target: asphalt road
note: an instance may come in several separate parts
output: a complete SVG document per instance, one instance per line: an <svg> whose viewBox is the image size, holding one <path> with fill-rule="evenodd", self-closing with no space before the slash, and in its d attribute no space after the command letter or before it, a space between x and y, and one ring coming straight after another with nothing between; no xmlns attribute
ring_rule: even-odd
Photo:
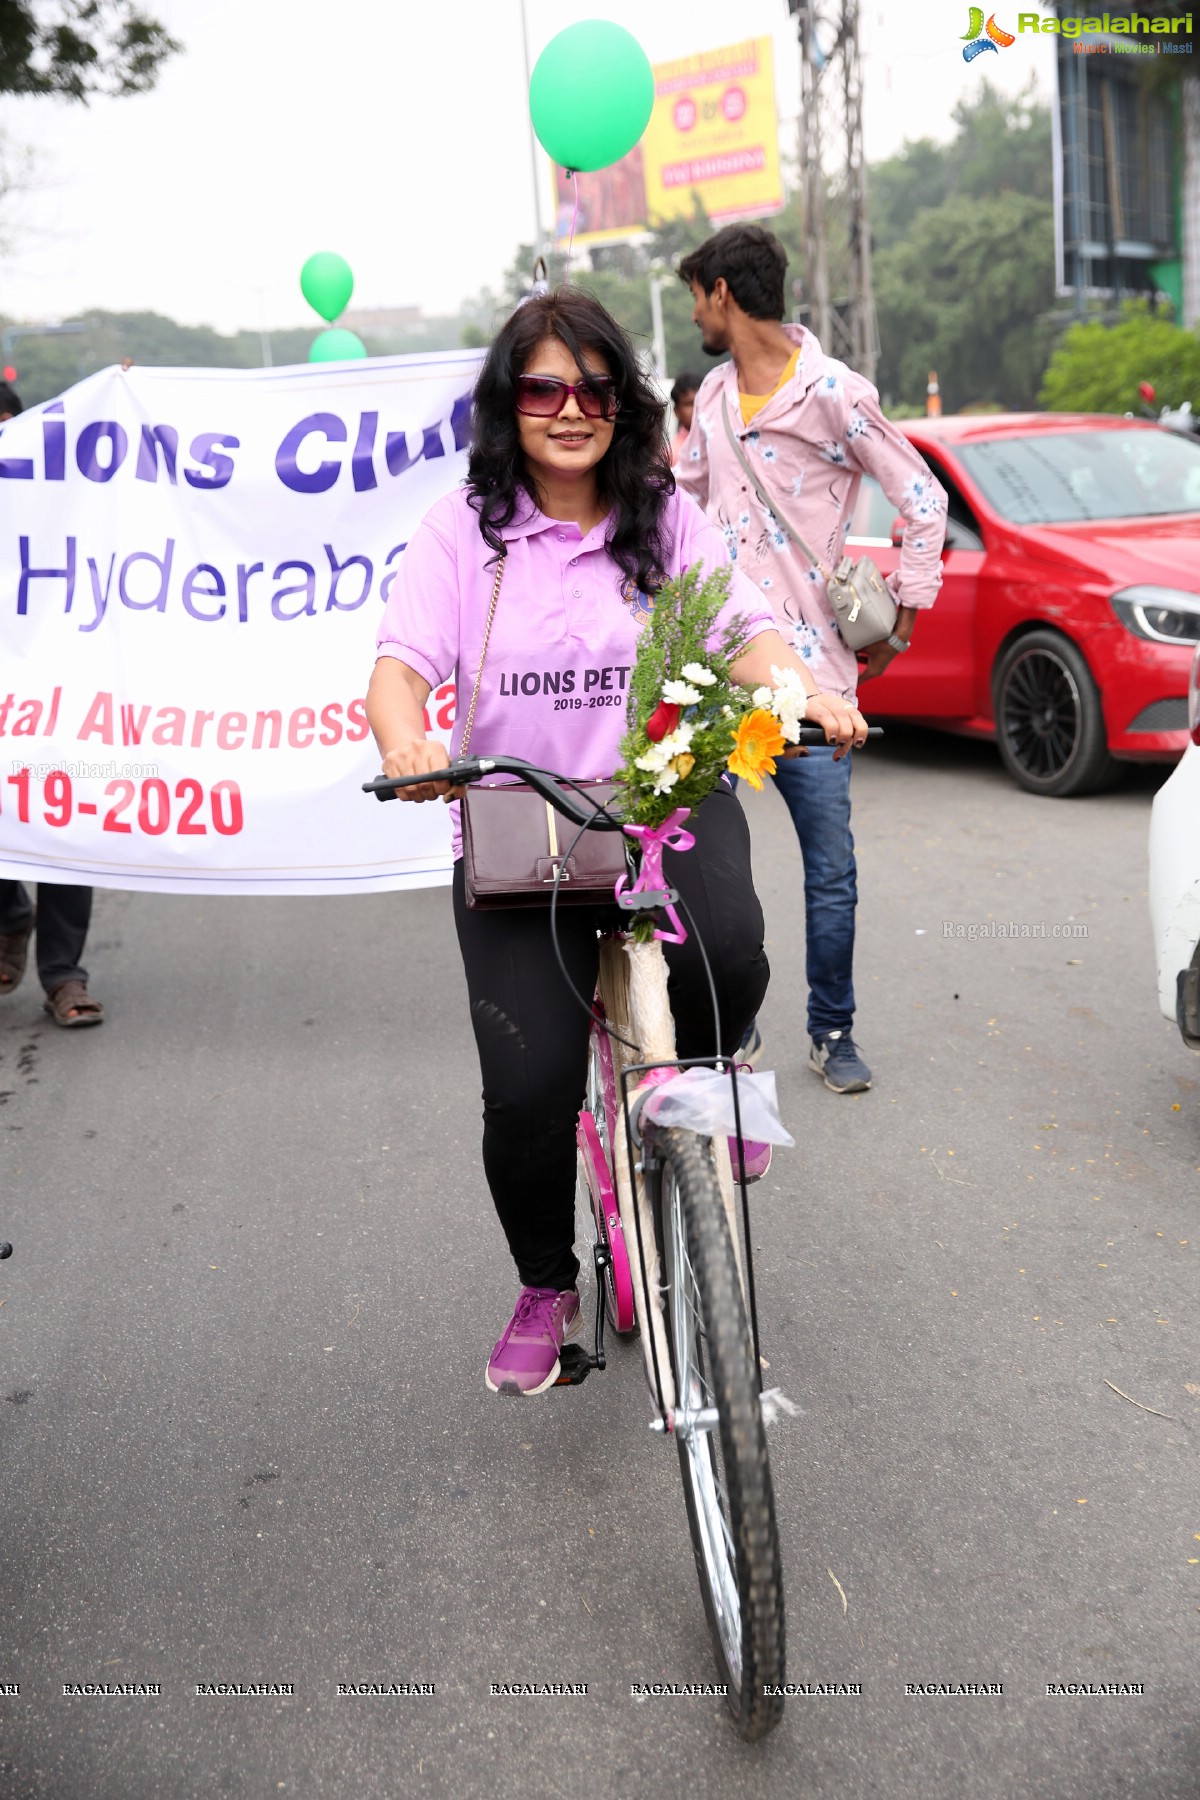
<svg viewBox="0 0 1200 1800"><path fill-rule="evenodd" d="M763 1021L785 1113L799 1140L757 1191L755 1232L764 1354L799 1415L771 1429L785 1562L791 1680L862 1683L862 1696L794 1699L770 1741L747 1749L709 1697L632 1698L630 1683L713 1680L673 1452L651 1433L637 1349L618 1348L605 1375L530 1403L490 1397L481 1370L515 1288L477 1166L478 1087L446 894L279 901L98 893L89 965L110 1017L101 1030L67 1035L44 1020L33 981L0 1007L0 1232L17 1246L0 1273L0 1684L0 1794L7 1800L391 1796L833 1797L1193 1800L1199 1784L1200 1486L1197 1481L1200 1066L1157 1013L1145 890L1145 837L1156 772L1088 802L1039 802L1011 787L988 748L898 730L861 757L854 784L861 869L858 1036L877 1077L868 1096L835 1098L805 1067L799 858L775 795L748 800L775 975ZM1086 927L1086 938L945 935L989 923ZM63 1697L64 1683L160 1682L158 1697ZM289 1696L198 1697L198 1682L294 1683ZM337 1697L337 1682L433 1683L434 1695ZM491 1696L502 1682L587 1682L587 1696ZM1003 1694L908 1695L906 1683L1003 1683ZM1063 1682L1145 1684L1140 1695L1047 1695Z"/></svg>

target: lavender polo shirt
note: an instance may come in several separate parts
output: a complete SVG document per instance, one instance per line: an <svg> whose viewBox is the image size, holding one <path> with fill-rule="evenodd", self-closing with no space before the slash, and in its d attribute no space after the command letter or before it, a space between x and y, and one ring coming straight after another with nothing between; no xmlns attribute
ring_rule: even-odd
<svg viewBox="0 0 1200 1800"><path fill-rule="evenodd" d="M548 519L527 502L502 535L510 547L480 685L469 754L508 753L575 778L608 778L618 766L626 699L639 633L653 605L607 554L604 520L584 537L576 523ZM458 754L483 640L496 567L462 487L436 502L411 538L391 586L377 641L378 655L401 659L435 688L453 678L458 685L458 706L450 744L451 757ZM667 578L699 563L710 568L731 562L723 535L692 500L677 491L666 503ZM747 641L777 625L752 583L735 568L728 603L718 617L714 647L726 623L741 613ZM453 803L454 856L461 854L459 806Z"/></svg>

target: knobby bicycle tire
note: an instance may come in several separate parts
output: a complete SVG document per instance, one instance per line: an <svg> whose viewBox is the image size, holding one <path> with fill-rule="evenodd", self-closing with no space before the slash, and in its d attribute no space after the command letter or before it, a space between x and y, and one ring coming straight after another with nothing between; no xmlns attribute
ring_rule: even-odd
<svg viewBox="0 0 1200 1800"><path fill-rule="evenodd" d="M669 1337L679 1406L716 1408L718 1429L676 1433L691 1539L713 1646L736 1727L745 1739L761 1738L780 1721L783 1702L777 1691L784 1683L785 1641L781 1556L758 1378L733 1247L708 1142L688 1130L674 1129L654 1133L654 1149L663 1162L661 1226Z"/></svg>

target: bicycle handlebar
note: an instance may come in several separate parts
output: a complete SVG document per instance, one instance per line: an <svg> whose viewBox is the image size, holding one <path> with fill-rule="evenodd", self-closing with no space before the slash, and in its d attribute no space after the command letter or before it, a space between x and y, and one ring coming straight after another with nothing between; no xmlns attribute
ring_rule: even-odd
<svg viewBox="0 0 1200 1800"><path fill-rule="evenodd" d="M579 826L589 825L601 830L621 830L622 822L596 806L587 804L563 791L557 783L567 779L537 767L518 757L505 755L461 759L442 770L398 778L381 776L363 785L363 792L374 793L379 801L395 800L399 789L437 782L461 785L480 780L487 775L497 773L518 775L558 811Z"/></svg>
<svg viewBox="0 0 1200 1800"><path fill-rule="evenodd" d="M403 777L380 776L362 785L363 793L374 793L379 801L395 800L400 789L443 781L454 786L468 784L495 773L512 774L520 777L552 806L575 824L601 830L622 830L623 822L601 808L597 803L587 802L559 786L570 779L538 767L517 756L500 755L461 759L440 770ZM816 726L801 727L799 743L803 746L824 745L827 741L823 730ZM868 727L868 736L876 737L884 735L881 726Z"/></svg>

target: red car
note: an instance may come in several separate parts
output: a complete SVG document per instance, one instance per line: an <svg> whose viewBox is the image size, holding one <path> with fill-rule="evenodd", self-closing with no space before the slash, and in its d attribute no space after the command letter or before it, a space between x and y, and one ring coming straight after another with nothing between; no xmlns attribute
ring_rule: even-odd
<svg viewBox="0 0 1200 1800"><path fill-rule="evenodd" d="M861 690L860 702L871 719L901 718L995 739L1007 769L1022 786L1045 796L1073 796L1095 791L1117 779L1124 761L1178 758L1188 742L1188 672L1200 631L1200 441L1136 420L1111 415L1017 414L912 420L901 425L950 496L943 584L933 611L919 620L912 649ZM869 553L886 573L898 566L901 521L875 482L864 477L847 544L851 555Z"/></svg>

